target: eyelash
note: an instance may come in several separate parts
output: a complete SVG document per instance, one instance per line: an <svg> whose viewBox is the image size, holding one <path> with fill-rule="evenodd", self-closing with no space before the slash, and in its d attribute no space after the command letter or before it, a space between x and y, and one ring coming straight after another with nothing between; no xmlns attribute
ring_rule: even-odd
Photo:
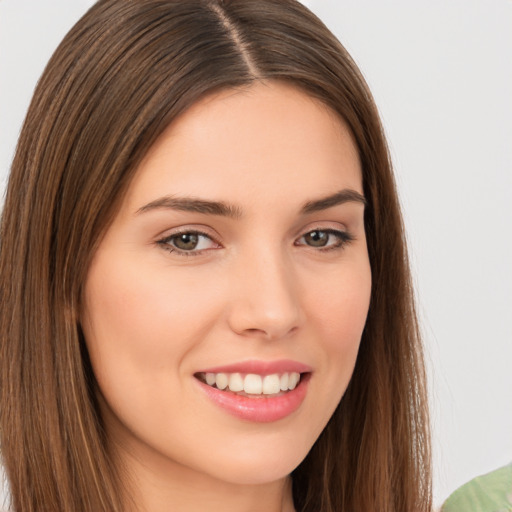
<svg viewBox="0 0 512 512"><path fill-rule="evenodd" d="M325 229L315 228L301 235L294 243L295 246L305 246L320 252L326 252L343 249L348 244L355 240L355 237L348 232L329 228ZM216 244L220 245L217 241L208 234L197 230L185 230L176 232L157 241L157 244L170 253L175 253L181 256L189 257L202 255L206 251L211 249L195 250L188 251L179 249L171 245L172 240L176 239L180 236L185 235L196 235L202 237L206 237ZM339 239L333 245L315 247L304 243L300 244L296 243L310 233L319 232L334 236Z"/></svg>
<svg viewBox="0 0 512 512"><path fill-rule="evenodd" d="M202 237L206 237L216 244L220 245L216 240L206 233L198 230L185 230L176 232L164 238L157 241L157 244L161 246L165 250L171 253L175 253L181 256L189 257L192 256L198 256L202 254L209 249L199 250L191 250L189 251L181 250L171 245L171 241L183 235L197 235Z"/></svg>
<svg viewBox="0 0 512 512"><path fill-rule="evenodd" d="M355 237L348 232L329 228L324 229L320 228L315 228L303 234L298 240L302 239L307 235L316 232L326 233L327 235L331 235L336 236L338 240L334 244L326 246L315 247L310 245L304 244L297 244L297 242L293 245L304 245L310 248L315 249L321 252L328 252L333 250L342 249L351 242L355 240Z"/></svg>

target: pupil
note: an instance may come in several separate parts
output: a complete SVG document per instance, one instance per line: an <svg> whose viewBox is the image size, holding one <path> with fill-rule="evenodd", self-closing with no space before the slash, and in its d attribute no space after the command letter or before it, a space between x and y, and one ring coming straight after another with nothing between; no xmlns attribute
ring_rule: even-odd
<svg viewBox="0 0 512 512"><path fill-rule="evenodd" d="M198 235L193 233L183 233L185 234L178 235L175 240L175 246L180 249L185 250L190 250L195 249L198 243Z"/></svg>
<svg viewBox="0 0 512 512"><path fill-rule="evenodd" d="M322 231L313 231L305 235L305 236L307 243L312 246L321 247L326 245L328 240L328 235L326 232Z"/></svg>

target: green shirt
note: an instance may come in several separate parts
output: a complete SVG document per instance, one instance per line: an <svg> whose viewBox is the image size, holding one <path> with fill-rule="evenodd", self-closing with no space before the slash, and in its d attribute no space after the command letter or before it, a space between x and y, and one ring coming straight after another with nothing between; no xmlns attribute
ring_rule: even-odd
<svg viewBox="0 0 512 512"><path fill-rule="evenodd" d="M477 477L456 490L447 500L442 508L442 512L512 512L512 463L506 466L487 474Z"/></svg>

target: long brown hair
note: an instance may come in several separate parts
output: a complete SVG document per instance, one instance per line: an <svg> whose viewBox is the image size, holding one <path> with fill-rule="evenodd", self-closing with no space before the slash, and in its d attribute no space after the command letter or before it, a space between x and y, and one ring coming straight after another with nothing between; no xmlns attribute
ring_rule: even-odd
<svg viewBox="0 0 512 512"><path fill-rule="evenodd" d="M97 243L112 219L137 166L154 141L176 117L206 94L263 80L284 80L325 103L345 120L351 130L362 161L364 193L368 204L365 221L373 284L370 308L352 381L333 416L304 461L293 472L293 495L297 511L326 512L357 511L371 512L428 511L431 505L429 433L424 369L400 211L387 148L376 107L361 74L341 44L313 14L294 0L100 0L71 30L52 57L38 85L23 128L12 167L1 225L0 280L0 443L11 490L13 511L20 512L120 512L129 499L118 466L114 463L94 395L94 379L77 319L84 280Z"/></svg>

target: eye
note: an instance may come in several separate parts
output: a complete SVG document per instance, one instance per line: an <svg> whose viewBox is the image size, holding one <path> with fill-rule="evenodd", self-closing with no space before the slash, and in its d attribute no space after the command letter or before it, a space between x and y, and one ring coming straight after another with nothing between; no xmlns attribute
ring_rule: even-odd
<svg viewBox="0 0 512 512"><path fill-rule="evenodd" d="M158 241L158 244L162 246L167 250L171 252L175 252L188 255L195 255L200 253L205 250L212 249L220 247L211 237L204 233L196 231L182 231L184 232L175 233Z"/></svg>
<svg viewBox="0 0 512 512"><path fill-rule="evenodd" d="M331 229L315 229L304 234L296 241L295 245L305 245L313 248L317 248L323 250L327 250L339 248L352 241L353 237L348 232Z"/></svg>

